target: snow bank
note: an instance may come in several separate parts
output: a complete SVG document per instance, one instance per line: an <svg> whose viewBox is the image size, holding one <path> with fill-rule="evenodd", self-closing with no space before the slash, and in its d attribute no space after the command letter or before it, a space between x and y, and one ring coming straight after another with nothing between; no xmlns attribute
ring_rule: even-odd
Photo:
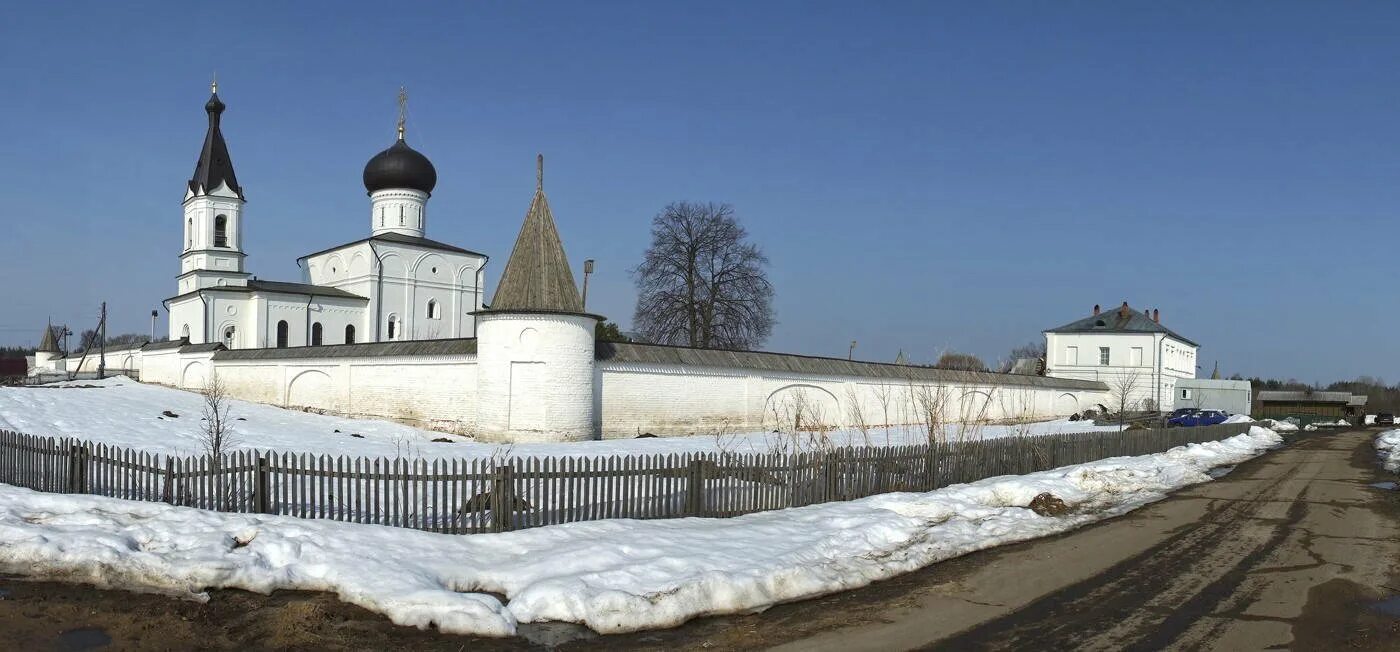
<svg viewBox="0 0 1400 652"><path fill-rule="evenodd" d="M698 616L752 611L780 603L858 587L972 551L1066 531L1159 500L1172 490L1210 480L1207 469L1242 462L1282 442L1275 432L1254 426L1248 434L1146 456L1114 458L1022 476L1005 476L925 493L886 494L861 500L762 513L732 519L620 520L579 523L502 534L453 536L401 529L274 516L229 514L87 496L44 494L0 484L0 571L206 599L206 588L236 588L260 592L287 589L331 591L343 600L383 614L396 623L464 634L510 636L520 622L563 621L581 623L604 634L673 626ZM1050 492L1074 508L1068 516L1041 517L1025 506L1041 492ZM490 593L507 596L505 605Z"/></svg>
<svg viewBox="0 0 1400 652"><path fill-rule="evenodd" d="M1288 432L1297 432L1299 428L1297 424L1286 421L1282 421L1270 419L1264 419L1257 421L1261 426L1279 433Z"/></svg>
<svg viewBox="0 0 1400 652"><path fill-rule="evenodd" d="M1400 473L1400 429L1384 431L1378 435L1375 441L1375 446L1387 471Z"/></svg>
<svg viewBox="0 0 1400 652"><path fill-rule="evenodd" d="M203 453L199 439L202 398L197 393L140 383L122 377L96 381L77 381L38 388L0 388L0 427L38 436L63 436L157 453L183 455ZM231 401L235 448L253 448L283 452L395 458L488 458L502 453L502 445L477 443L468 438L380 420L340 418L236 400ZM736 453L761 453L792 449L796 444L780 435L752 432L746 433L579 442L564 444L517 444L509 448L513 456L601 456L631 454L680 454L724 450ZM1095 426L1092 421L1059 420L1017 425L947 425L944 435L949 440L987 439L1011 436L1118 430L1118 426ZM833 446L893 446L926 443L926 433L912 426L826 433ZM166 410L180 416L168 418Z"/></svg>
<svg viewBox="0 0 1400 652"><path fill-rule="evenodd" d="M1252 423L1256 421L1247 415L1232 415L1226 419L1223 423L1227 424L1248 423Z"/></svg>

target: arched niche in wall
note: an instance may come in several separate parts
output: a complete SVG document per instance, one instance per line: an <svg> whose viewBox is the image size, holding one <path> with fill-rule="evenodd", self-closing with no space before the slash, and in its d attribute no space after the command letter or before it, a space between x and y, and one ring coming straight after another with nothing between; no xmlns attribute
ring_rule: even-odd
<svg viewBox="0 0 1400 652"><path fill-rule="evenodd" d="M207 365L199 361L194 361L185 365L182 371L180 383L181 387L199 389L204 387L207 377Z"/></svg>
<svg viewBox="0 0 1400 652"><path fill-rule="evenodd" d="M286 395L286 405L290 407L305 407L335 410L339 408L339 402L335 394L332 380L328 374L319 370L305 370L293 377L288 384Z"/></svg>
<svg viewBox="0 0 1400 652"><path fill-rule="evenodd" d="M838 427L844 421L840 412L840 403L832 393L818 386L798 383L781 387L770 394L765 403L763 423L765 430L778 430L783 432L810 431L823 431Z"/></svg>

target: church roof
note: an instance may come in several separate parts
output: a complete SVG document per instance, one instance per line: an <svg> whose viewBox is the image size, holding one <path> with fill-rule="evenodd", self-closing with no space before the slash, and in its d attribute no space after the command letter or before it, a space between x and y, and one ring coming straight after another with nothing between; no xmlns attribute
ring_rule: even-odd
<svg viewBox="0 0 1400 652"><path fill-rule="evenodd" d="M220 128L220 116L226 107L218 97L216 87L205 107L209 122L204 143L193 175L188 184L189 190L196 194L205 194L216 189L222 184L226 184L228 188L243 199L243 193L237 181L229 153Z"/></svg>
<svg viewBox="0 0 1400 652"><path fill-rule="evenodd" d="M1046 331L1050 333L1162 333L1192 346L1200 345L1163 326L1144 312L1131 309L1125 302L1121 308L1104 311Z"/></svg>
<svg viewBox="0 0 1400 652"><path fill-rule="evenodd" d="M535 311L583 313L583 305L546 197L542 189L542 155L538 160L537 187L510 257L506 263L489 310L493 312L510 311Z"/></svg>
<svg viewBox="0 0 1400 652"><path fill-rule="evenodd" d="M393 232L386 232L359 240L329 248L297 258L302 260L341 249L372 241L411 245L427 249L456 253L466 254L488 258L485 254L458 247L430 239Z"/></svg>
<svg viewBox="0 0 1400 652"><path fill-rule="evenodd" d="M60 351L56 341L52 326L46 326L45 330L38 348L37 352L56 353Z"/></svg>
<svg viewBox="0 0 1400 652"><path fill-rule="evenodd" d="M248 280L247 287L251 290L257 291L276 292L331 297L366 299L366 297L333 287L299 283L258 280Z"/></svg>

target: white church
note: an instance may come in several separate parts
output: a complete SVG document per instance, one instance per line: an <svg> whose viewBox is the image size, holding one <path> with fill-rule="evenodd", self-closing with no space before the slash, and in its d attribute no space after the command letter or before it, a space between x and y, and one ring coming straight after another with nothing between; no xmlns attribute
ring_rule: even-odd
<svg viewBox="0 0 1400 652"><path fill-rule="evenodd" d="M603 317L585 312L543 185L542 158L537 161L535 187L515 244L489 302L486 298L485 255L427 238L427 205L439 176L428 158L406 144L401 110L396 142L370 159L362 174L370 208L368 237L301 257L300 282L261 281L245 268L245 229L258 229L258 221L244 214L245 200L221 128L225 106L215 90L205 106L209 124L193 175L184 191L182 252L176 295L167 300L170 340L106 352L106 366L148 382L199 391L215 373L232 396L250 401L354 417L383 418L500 442L535 442L803 428L893 426L926 424L931 409L944 421L1025 421L1073 414L1105 402L1109 388L1102 379L976 372L757 351L703 350L677 346L595 341L595 327ZM48 331L34 362L37 370L86 371L96 368L97 359L62 358Z"/></svg>
<svg viewBox="0 0 1400 652"><path fill-rule="evenodd" d="M475 333L472 313L483 308L482 271L487 256L426 238L428 201L438 179L430 160L407 144L401 115L396 143L368 161L362 177L370 200L369 236L308 255L297 260L304 273L300 282L263 281L251 276L244 265L245 201L219 122L225 109L216 88L205 106L209 121L204 143L183 200L184 232L177 295L163 302L169 313L170 338L196 344L217 342L229 349L310 346L364 342L472 337Z"/></svg>

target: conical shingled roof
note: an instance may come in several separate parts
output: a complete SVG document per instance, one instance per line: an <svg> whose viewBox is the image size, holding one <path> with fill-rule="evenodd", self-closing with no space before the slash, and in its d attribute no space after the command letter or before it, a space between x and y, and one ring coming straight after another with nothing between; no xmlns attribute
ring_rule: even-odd
<svg viewBox="0 0 1400 652"><path fill-rule="evenodd" d="M60 353L53 330L51 326L46 326L46 328L37 352L50 353Z"/></svg>
<svg viewBox="0 0 1400 652"><path fill-rule="evenodd" d="M243 194L235 176L233 167L220 126L220 118L225 106L214 91L205 107L208 115L209 124L204 143L193 175L188 184L189 190L196 194L205 194L218 188L221 183L227 184L230 190L243 199Z"/></svg>
<svg viewBox="0 0 1400 652"><path fill-rule="evenodd" d="M542 189L542 171L541 177L510 257L506 264L489 311L535 311L583 313L583 305L546 197Z"/></svg>

